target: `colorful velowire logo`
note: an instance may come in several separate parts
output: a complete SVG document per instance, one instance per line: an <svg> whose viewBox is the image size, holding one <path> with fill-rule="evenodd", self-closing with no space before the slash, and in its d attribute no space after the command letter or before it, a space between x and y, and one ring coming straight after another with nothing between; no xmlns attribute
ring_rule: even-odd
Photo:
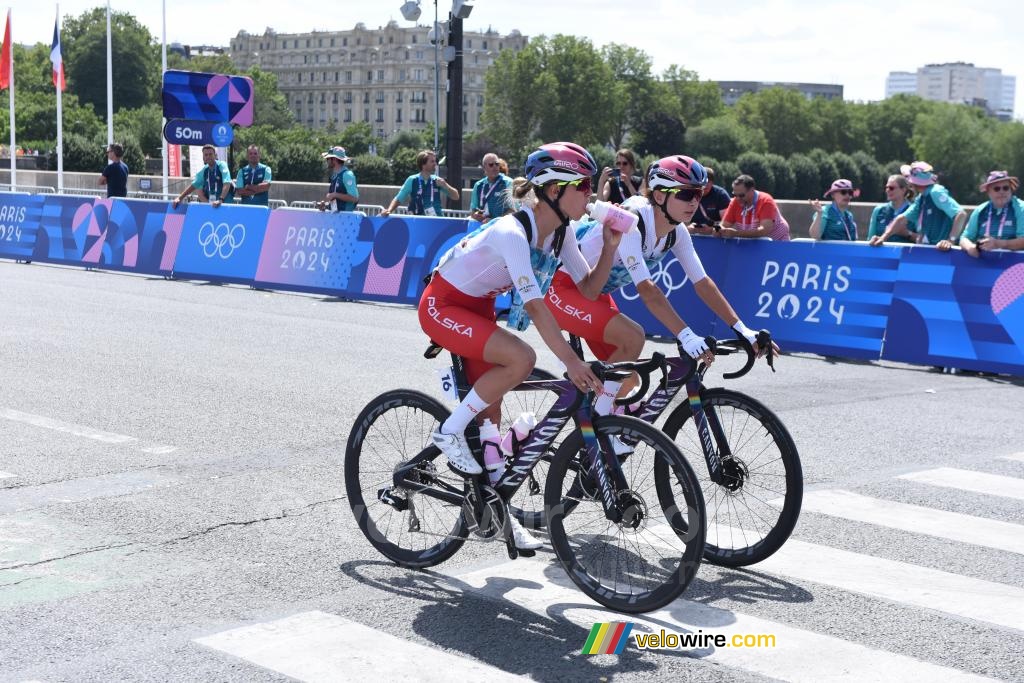
<svg viewBox="0 0 1024 683"><path fill-rule="evenodd" d="M629 622L612 622L608 623L595 623L581 653L587 655L606 654L621 654L626 644L634 624Z"/></svg>

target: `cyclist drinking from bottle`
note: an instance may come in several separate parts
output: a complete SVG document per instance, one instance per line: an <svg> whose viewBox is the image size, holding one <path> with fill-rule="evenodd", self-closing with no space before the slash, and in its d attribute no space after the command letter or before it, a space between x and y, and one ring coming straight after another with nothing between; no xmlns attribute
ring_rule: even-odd
<svg viewBox="0 0 1024 683"><path fill-rule="evenodd" d="M702 335L695 333L684 321L652 278L650 270L671 252L676 256L697 293L712 311L755 346L756 333L743 323L713 281L705 272L686 227L696 211L709 177L701 163L687 156L676 155L657 160L648 169L642 194L628 199L621 206L639 216L638 225L622 236L609 278L597 298L577 285L567 271L561 270L555 275L545 301L561 328L584 339L597 358L612 362L636 360L642 351L645 339L644 329L618 310L610 293L632 282L647 308L678 340L684 351L693 358L711 362L714 358ZM577 228L577 239L584 258L591 264L603 259L608 246L606 233L600 225L587 222ZM608 380L594 406L597 414L609 414L622 383Z"/></svg>
<svg viewBox="0 0 1024 683"><path fill-rule="evenodd" d="M620 236L605 228L606 253L595 255L593 271L581 254L569 222L582 216L591 194L591 179L597 170L593 157L583 148L570 142L544 144L526 158L525 177L516 179L512 193L520 210L487 222L442 256L421 298L418 311L421 328L436 343L465 359L467 375L474 387L433 436L433 443L444 453L452 467L465 474L480 474L482 469L472 455L464 433L471 420L482 417L489 406L497 406L505 393L526 379L535 366L536 353L526 342L497 326L493 299L500 293L515 288L544 341L567 368L568 377L582 391L601 391L602 384L587 365L575 356L545 305L535 269L546 259L560 258L568 279L582 291L596 297L607 278Z"/></svg>

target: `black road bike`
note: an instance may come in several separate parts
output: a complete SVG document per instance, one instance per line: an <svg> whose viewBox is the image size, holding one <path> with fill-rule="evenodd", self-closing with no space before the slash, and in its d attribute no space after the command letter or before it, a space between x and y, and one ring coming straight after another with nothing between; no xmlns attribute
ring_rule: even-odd
<svg viewBox="0 0 1024 683"><path fill-rule="evenodd" d="M802 469L796 445L780 419L764 404L739 391L707 387L702 383L708 366L696 362L679 349L679 357L669 359L657 352L648 363L639 363L640 374L660 368L663 377L657 389L630 414L650 424L657 422L680 391L685 389L685 400L669 414L662 427L699 474L706 510L707 527L704 560L716 565L743 566L760 562L778 550L791 535L800 514L803 488ZM536 529L547 523L538 495L539 484L530 478L512 501L512 511L525 526ZM737 339L719 342L710 337L706 338L717 357L744 352L747 357L744 367L722 376L728 380L747 374L757 361L753 346L738 334ZM616 402L627 406L648 393L642 388ZM764 329L757 336L758 347L771 349L771 336ZM570 336L570 344L583 359L582 343L576 336ZM774 357L769 351L765 358L774 372ZM535 471L543 477L543 465ZM534 375L547 374L538 369Z"/></svg>
<svg viewBox="0 0 1024 683"><path fill-rule="evenodd" d="M583 394L567 379L551 379L524 381L513 393L543 393L556 397L536 428L516 448L501 479L492 488L486 474L465 477L449 468L430 436L450 413L438 400L418 391L403 389L389 391L372 400L357 417L348 440L345 461L346 493L360 529L377 550L402 567L421 568L437 565L453 556L470 536L485 540L503 539L510 558L528 554L515 548L508 518L508 503L532 473L542 458L547 466L544 515L555 554L573 582L594 601L620 612L637 613L659 609L677 598L695 576L703 554L705 526L703 499L698 478L667 434L638 418L623 416L591 417L592 394ZM641 363L591 364L598 378L622 380L633 371L641 371L641 384L647 384L650 369ZM460 398L470 391L461 357L451 356ZM483 463L478 427L473 422L465 435L478 462ZM628 459L614 456L609 440L613 437L632 446ZM571 419L574 426L552 455L551 447ZM431 345L425 356L434 358L442 349Z"/></svg>

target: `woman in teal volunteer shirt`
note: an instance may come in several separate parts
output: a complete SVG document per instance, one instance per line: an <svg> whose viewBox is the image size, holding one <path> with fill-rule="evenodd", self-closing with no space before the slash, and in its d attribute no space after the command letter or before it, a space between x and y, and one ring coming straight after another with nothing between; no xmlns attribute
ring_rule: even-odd
<svg viewBox="0 0 1024 683"><path fill-rule="evenodd" d="M913 205L905 212L894 219L883 235L874 238L869 242L874 246L881 244L892 235L904 235L916 243L934 245L937 249L945 251L951 249L967 219L966 213L951 196L946 188L937 183L937 177L929 163L919 161L901 167L901 172L915 188L918 196Z"/></svg>
<svg viewBox="0 0 1024 683"><path fill-rule="evenodd" d="M886 182L884 191L888 201L875 207L871 216L867 237L869 241L876 236L881 237L894 219L910 208L914 194L906 178L901 175L890 175ZM902 235L891 235L888 241L900 243L911 243L910 238Z"/></svg>
<svg viewBox="0 0 1024 683"><path fill-rule="evenodd" d="M823 208L819 199L808 200L814 211L813 219L809 231L810 236L815 239L834 241L857 241L857 226L852 213L848 209L852 199L859 196L860 190L855 188L849 179L836 179L824 194L824 198L832 200L830 205Z"/></svg>
<svg viewBox="0 0 1024 683"><path fill-rule="evenodd" d="M1019 180L1005 171L992 171L978 189L988 194L989 200L979 205L971 215L966 229L959 242L961 248L971 256L978 257L981 250L987 251L997 249L1024 250L1024 201L1012 194L1019 188Z"/></svg>

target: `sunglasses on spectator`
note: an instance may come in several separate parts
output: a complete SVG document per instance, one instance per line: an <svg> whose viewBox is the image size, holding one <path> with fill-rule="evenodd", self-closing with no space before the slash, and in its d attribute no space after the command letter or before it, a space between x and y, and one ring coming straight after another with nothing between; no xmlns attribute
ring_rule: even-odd
<svg viewBox="0 0 1024 683"><path fill-rule="evenodd" d="M615 165L621 167L628 166L631 164L627 161L617 161L616 160Z"/></svg>
<svg viewBox="0 0 1024 683"><path fill-rule="evenodd" d="M1011 185L1000 185L998 186L991 186L989 190L996 192L1007 192L1012 190Z"/></svg>
<svg viewBox="0 0 1024 683"><path fill-rule="evenodd" d="M900 188L897 187L899 186L892 186L886 185L884 189L887 191L894 191Z"/></svg>
<svg viewBox="0 0 1024 683"><path fill-rule="evenodd" d="M852 196L854 191L845 189L840 189L842 190L837 190L836 193L845 196Z"/></svg>
<svg viewBox="0 0 1024 683"><path fill-rule="evenodd" d="M572 181L564 181L555 183L560 187L564 187L568 186L578 190L579 191L588 194L592 193L592 185L590 177L582 178Z"/></svg>
<svg viewBox="0 0 1024 683"><path fill-rule="evenodd" d="M743 199L747 196L745 192L741 193L734 192L733 191L732 196L738 199Z"/></svg>
<svg viewBox="0 0 1024 683"><path fill-rule="evenodd" d="M702 196L703 192L703 189L683 188L671 188L663 190L667 195L674 195L683 202L689 202Z"/></svg>
<svg viewBox="0 0 1024 683"><path fill-rule="evenodd" d="M488 167L495 167L500 165L496 162L488 162L484 165Z"/></svg>

